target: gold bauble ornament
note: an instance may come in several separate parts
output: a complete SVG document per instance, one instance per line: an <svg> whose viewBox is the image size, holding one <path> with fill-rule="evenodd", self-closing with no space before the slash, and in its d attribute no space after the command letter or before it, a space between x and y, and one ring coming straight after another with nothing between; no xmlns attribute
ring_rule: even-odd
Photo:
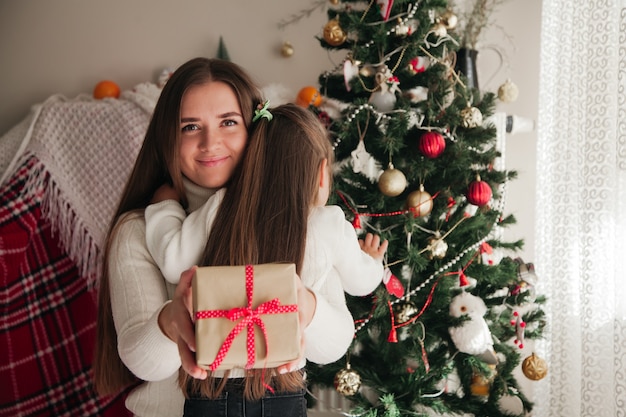
<svg viewBox="0 0 626 417"><path fill-rule="evenodd" d="M450 30L454 29L457 25L458 21L458 17L451 11L453 10L448 9L447 11L442 14L440 18L442 23L446 28Z"/></svg>
<svg viewBox="0 0 626 417"><path fill-rule="evenodd" d="M294 49L292 45L288 42L284 42L281 48L281 55L284 57L290 57L293 55L294 51Z"/></svg>
<svg viewBox="0 0 626 417"><path fill-rule="evenodd" d="M465 107L460 113L462 126L466 128L474 128L482 125L483 118L482 114L478 108L470 106Z"/></svg>
<svg viewBox="0 0 626 417"><path fill-rule="evenodd" d="M432 197L429 193L425 191L423 185L420 185L420 189L412 192L408 195L406 204L408 209L413 210L414 216L419 217L426 216L432 211L433 205Z"/></svg>
<svg viewBox="0 0 626 417"><path fill-rule="evenodd" d="M411 27L404 21L400 18L399 19L398 17L396 26L394 27L394 31L395 35L401 37L405 37L411 34Z"/></svg>
<svg viewBox="0 0 626 417"><path fill-rule="evenodd" d="M502 101L506 103L513 102L518 98L519 92L517 85L513 83L509 78L498 88L498 98Z"/></svg>
<svg viewBox="0 0 626 417"><path fill-rule="evenodd" d="M419 311L415 304L409 301L399 302L393 306L394 322L397 325L406 323L410 321Z"/></svg>
<svg viewBox="0 0 626 417"><path fill-rule="evenodd" d="M538 356L533 352L529 357L525 358L522 364L522 370L525 376L530 379L535 381L540 380L546 376L548 371L548 367L546 361Z"/></svg>
<svg viewBox="0 0 626 417"><path fill-rule="evenodd" d="M323 38L329 45L334 46L338 46L344 43L347 38L346 34L340 26L338 18L335 18L327 23L324 28L323 33Z"/></svg>
<svg viewBox="0 0 626 417"><path fill-rule="evenodd" d="M445 37L447 34L447 30L445 25L440 21L439 21L435 23L431 29L432 32L439 37Z"/></svg>
<svg viewBox="0 0 626 417"><path fill-rule="evenodd" d="M446 256L448 245L438 233L436 236L429 239L428 241L429 245L428 244L429 255L429 259L442 259Z"/></svg>
<svg viewBox="0 0 626 417"><path fill-rule="evenodd" d="M489 396L490 390L490 385L489 379L479 374L473 374L472 381L470 385L471 394L475 396Z"/></svg>
<svg viewBox="0 0 626 417"><path fill-rule="evenodd" d="M400 194L405 190L407 185L407 181L405 175L399 170L394 168L392 164L389 164L388 168L381 174L378 180L378 186L380 191L385 195L390 197L394 197Z"/></svg>
<svg viewBox="0 0 626 417"><path fill-rule="evenodd" d="M335 375L334 382L334 386L337 391L341 394L345 396L351 396L355 395L358 391L360 387L361 383L361 378L359 374L355 371L351 369L350 364L347 364L346 368L342 369Z"/></svg>
<svg viewBox="0 0 626 417"><path fill-rule="evenodd" d="M490 393L491 384L495 377L496 372L495 369L496 365L488 365L491 369L491 373L488 375L481 374L477 372L474 372L470 386L470 390L472 395L477 396L483 396L487 397Z"/></svg>
<svg viewBox="0 0 626 417"><path fill-rule="evenodd" d="M338 5L339 4L339 0L329 0L330 4L334 5Z"/></svg>
<svg viewBox="0 0 626 417"><path fill-rule="evenodd" d="M359 71L359 73L360 75L366 77L375 76L376 72L375 68L373 66L369 65L363 65Z"/></svg>

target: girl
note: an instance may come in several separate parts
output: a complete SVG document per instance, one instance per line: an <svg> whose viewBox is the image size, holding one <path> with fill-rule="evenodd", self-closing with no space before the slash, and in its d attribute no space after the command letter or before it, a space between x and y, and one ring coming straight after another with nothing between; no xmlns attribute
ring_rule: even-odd
<svg viewBox="0 0 626 417"><path fill-rule="evenodd" d="M333 152L324 127L310 111L294 105L282 105L269 112L267 106L257 111L248 149L226 190L220 190L201 209L187 217L175 200L169 199L150 206L146 211L148 246L162 270L171 272L174 276L197 259L209 233L201 265L237 265L276 262L293 262L306 287L315 293L317 302L316 311L346 310L344 290L353 295L364 295L373 291L381 282L383 274L382 260L388 243L371 234L359 241L352 225L346 221L343 213L337 206L325 206L329 196ZM291 401L282 401L281 412L272 415L306 415L306 406L302 389L304 385L302 373L294 372L286 376L272 371L255 370L246 372L235 368L227 374L212 374L205 382L183 377L183 385L190 395L185 406L185 416L218 415L228 409L228 414L254 416L252 409L260 409L275 396L265 390L267 381L281 393L291 396ZM346 324L341 321L333 321L331 326L313 320L305 330L305 356L315 363L326 363L339 359L345 352L352 338L354 326L349 340L327 336ZM300 370L304 365L304 359L288 366ZM166 198L167 194L162 188L155 200ZM332 309L323 304L328 299ZM180 259L187 259L187 264L181 264Z"/></svg>

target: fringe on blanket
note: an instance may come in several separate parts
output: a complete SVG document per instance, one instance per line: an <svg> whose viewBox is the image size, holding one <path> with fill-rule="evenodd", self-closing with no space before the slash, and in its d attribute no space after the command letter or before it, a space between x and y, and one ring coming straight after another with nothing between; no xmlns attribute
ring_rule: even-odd
<svg viewBox="0 0 626 417"><path fill-rule="evenodd" d="M52 233L57 236L62 249L77 266L90 287L97 285L102 265L101 253L106 225L108 211L115 207L101 207L93 214L93 200L85 207L82 199L91 197L63 194L72 192L71 187L61 181L62 177L84 175L86 170L78 169L81 163L90 163L88 158L69 158L65 155L55 155L55 152L68 152L62 143L71 143L88 156L102 158L118 176L115 181L130 174L136 154L140 149L147 126L161 90L154 83L140 83L131 91L124 91L119 100L104 103L86 95L80 95L71 100L59 94L51 96L41 105L34 106L28 118L1 139L11 141L1 150L3 155L0 165L0 185L12 176L15 170L32 158L36 161L29 171L23 193L25 198L40 203L42 218L50 223ZM75 123L84 115L98 115L98 124L78 123L84 130L94 128L89 132L68 130L62 122ZM105 197L115 200L122 185L114 187L107 183ZM106 172L92 172L96 177L100 174L110 175ZM106 168L106 164L100 164L99 169Z"/></svg>
<svg viewBox="0 0 626 417"><path fill-rule="evenodd" d="M24 187L24 193L27 198L40 198L42 217L50 223L53 235L58 234L59 242L71 260L75 262L81 276L87 280L89 288L93 288L97 284L102 264L98 242L89 234L87 226L76 214L66 198L41 161L37 160ZM24 160L34 156L28 153L23 155Z"/></svg>

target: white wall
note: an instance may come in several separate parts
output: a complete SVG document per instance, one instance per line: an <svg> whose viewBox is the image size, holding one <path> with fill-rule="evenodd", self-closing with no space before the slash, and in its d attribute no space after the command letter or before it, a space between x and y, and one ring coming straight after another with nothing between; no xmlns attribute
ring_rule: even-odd
<svg viewBox="0 0 626 417"><path fill-rule="evenodd" d="M204 0L53 0L0 0L0 136L27 115L29 107L56 93L72 97L82 93L90 94L95 84L102 79L113 79L125 90L143 81L155 81L158 73L165 67L174 67L195 56L216 56L219 38L223 36L230 58L248 70L260 84L280 83L295 93L304 85L316 85L319 74L334 67L339 62L336 56L334 62L316 40L327 20L325 12L320 8L284 30L278 29L278 22L313 6L315 0L280 0L268 1L234 0L217 2ZM520 89L517 102L497 105L500 112L537 119L541 0L510 0L499 9L496 20L499 27L489 30L482 45L496 44L506 52L509 64L484 88L495 91L508 76ZM505 238L524 239L527 245L521 255L529 263L534 257L536 132L509 135L506 145L506 168L519 171L519 179L509 184L506 211L517 216L518 224L505 232ZM487 84L497 55L485 50L478 53L479 82ZM283 40L292 43L296 53L290 58L284 58L278 53Z"/></svg>
<svg viewBox="0 0 626 417"><path fill-rule="evenodd" d="M278 22L310 5L308 1L266 1L232 0L219 2L202 0L106 0L59 0L51 1L29 0L0 0L0 75L0 135L25 116L31 104L42 101L51 94L60 93L72 97L80 93L90 93L97 82L103 79L112 79L125 89L147 80L154 81L157 73L165 67L174 67L195 56L215 56L218 48L219 37L223 36L231 59L245 67L260 83L281 82L297 90L302 86L317 81L317 75L333 65L314 37L320 31L327 17L321 10L282 31L277 28ZM296 53L291 59L284 59L278 52L284 39L293 43Z"/></svg>
<svg viewBox="0 0 626 417"><path fill-rule="evenodd" d="M519 97L514 103L500 103L497 109L511 115L521 116L536 121L538 112L540 33L542 0L508 0L497 12L496 25L487 32L483 45L497 45L503 49L509 61L486 88L494 92L508 77L519 87ZM507 137L505 158L506 168L518 171L518 179L508 184L506 211L515 215L518 223L505 231L505 239L525 239L525 248L519 255L527 262L532 262L536 249L534 244L536 173L536 130L523 133L515 133ZM479 77L483 77L485 83L493 71L488 65L495 64L496 54L488 50L479 53L478 66Z"/></svg>
<svg viewBox="0 0 626 417"><path fill-rule="evenodd" d="M182 0L175 2L167 0L52 0L0 0L0 134L4 133L25 116L32 105L55 93L73 97L81 93L90 94L95 84L102 79L113 79L125 90L143 81L154 81L163 68L177 66L193 56L216 56L219 37L223 36L230 58L244 67L262 84L280 83L295 94L303 85L316 84L319 74L334 67L339 58L332 59L319 45L316 39L327 20L323 7L316 9L308 16L282 30L277 27L279 22L312 7L314 0L285 0L265 1L233 0L218 2L203 0ZM507 52L509 69L501 70L486 88L495 91L508 75L520 89L519 99L514 103L498 105L500 111L535 119L537 115L541 0L509 0L498 10L497 23L500 27L491 29L483 41L484 45L497 44ZM507 210L515 214L519 223L507 232L507 237L525 239L526 247L522 255L525 259L533 259L535 163L535 132L511 135L507 141L506 167L519 170L520 178L509 186ZM486 49L478 54L479 81L485 84L492 73L495 55ZM296 50L291 58L283 58L278 51L284 40L291 42Z"/></svg>

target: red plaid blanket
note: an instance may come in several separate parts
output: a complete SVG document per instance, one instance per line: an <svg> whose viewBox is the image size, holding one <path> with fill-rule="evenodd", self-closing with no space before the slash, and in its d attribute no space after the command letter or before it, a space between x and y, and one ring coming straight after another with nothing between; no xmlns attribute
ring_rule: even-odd
<svg viewBox="0 0 626 417"><path fill-rule="evenodd" d="M49 223L41 217L41 199L46 183L42 183L34 198L24 198L22 191L30 172L37 163L36 157L32 157L23 163L0 189L0 386L0 416L127 416L123 394L112 397L99 397L93 389L91 368L95 337L96 293L88 284L88 280L80 276L77 266L62 249Z"/></svg>

